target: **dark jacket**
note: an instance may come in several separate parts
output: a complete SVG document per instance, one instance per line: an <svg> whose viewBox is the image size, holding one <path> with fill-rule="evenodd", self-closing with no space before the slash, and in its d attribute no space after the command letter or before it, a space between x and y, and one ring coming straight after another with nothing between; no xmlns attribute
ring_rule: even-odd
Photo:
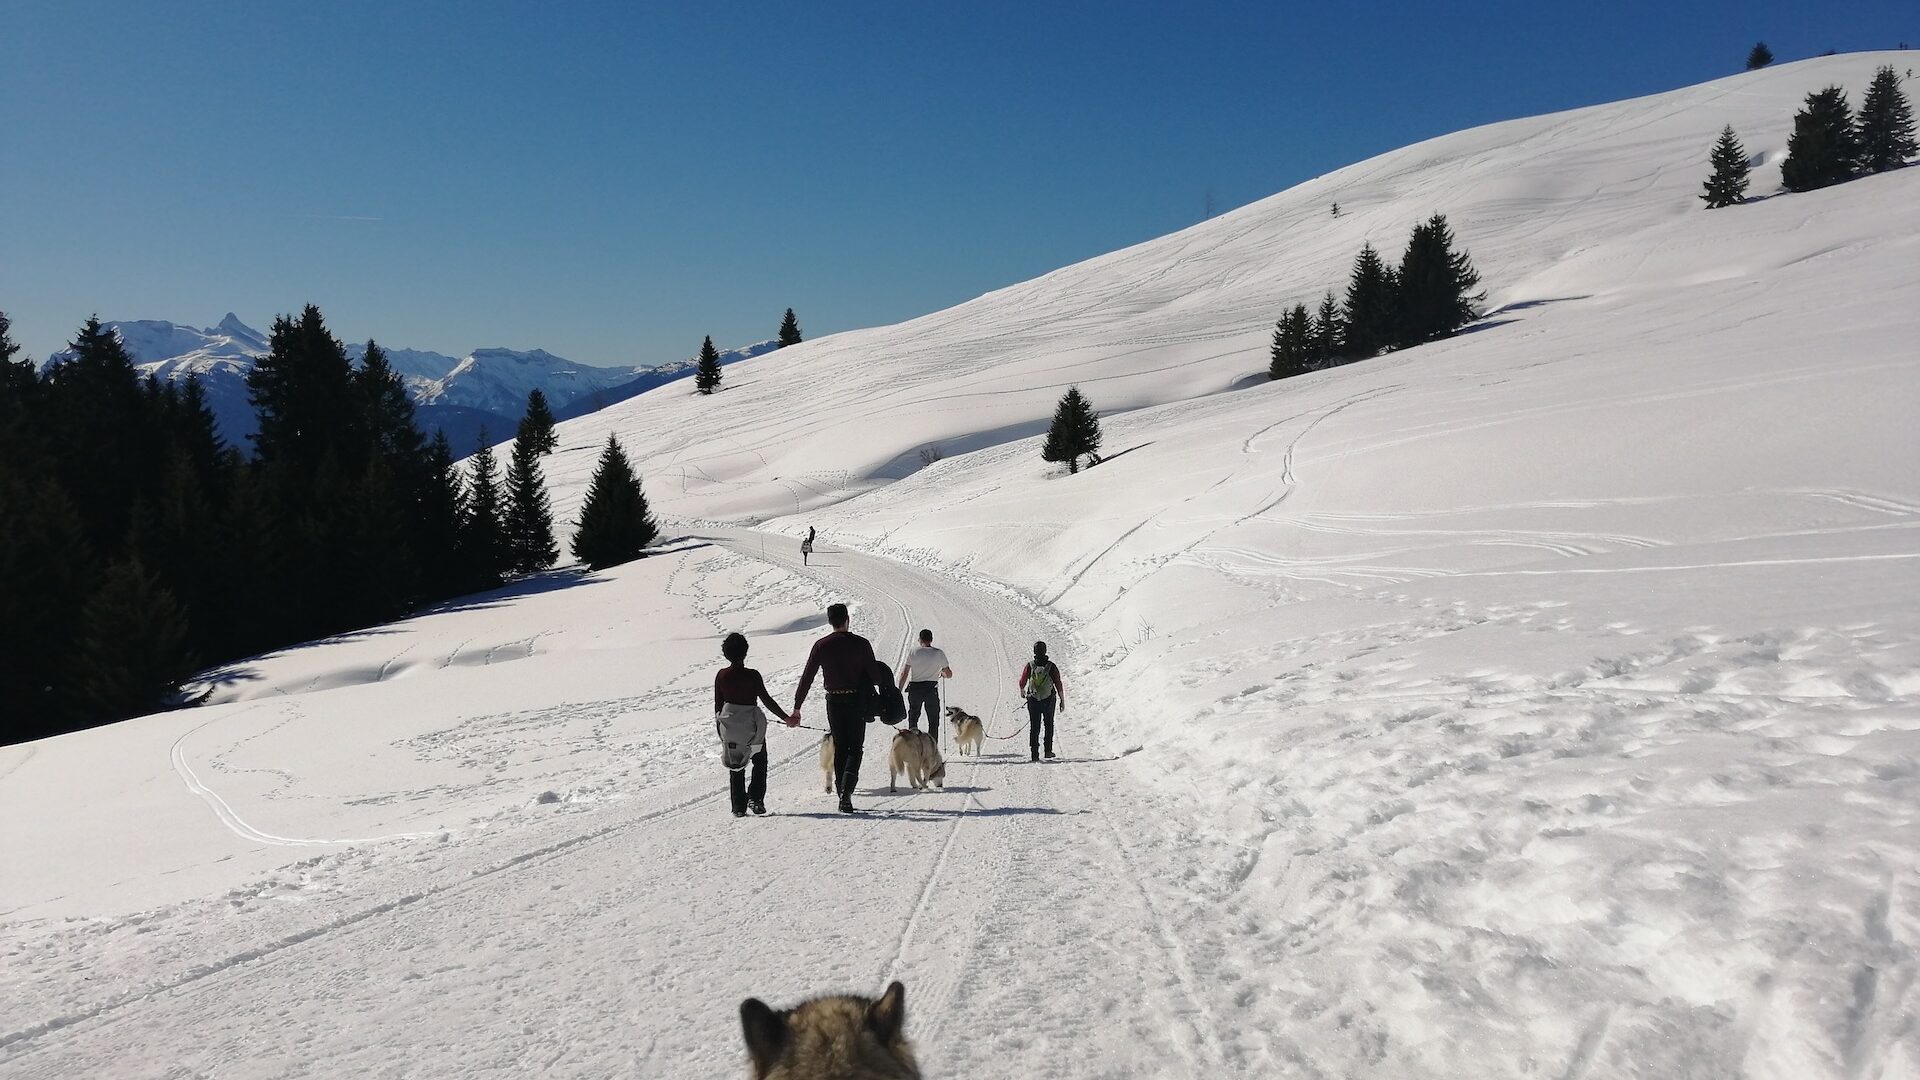
<svg viewBox="0 0 1920 1080"><path fill-rule="evenodd" d="M875 660L870 667L872 685L868 691L868 715L887 724L898 724L907 717L907 707L902 693L885 663Z"/></svg>
<svg viewBox="0 0 1920 1080"><path fill-rule="evenodd" d="M870 667L876 661L870 641L847 630L838 630L816 641L810 653L794 698L794 708L799 708L810 689L816 674L821 674L825 689L830 692L863 690L870 684Z"/></svg>

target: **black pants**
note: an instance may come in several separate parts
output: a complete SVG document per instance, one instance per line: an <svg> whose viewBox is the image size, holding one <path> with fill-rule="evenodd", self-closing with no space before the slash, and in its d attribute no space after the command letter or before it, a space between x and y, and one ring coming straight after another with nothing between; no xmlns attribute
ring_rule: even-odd
<svg viewBox="0 0 1920 1080"><path fill-rule="evenodd" d="M738 770L728 770L731 804L734 811L744 811L750 802L764 802L766 787L767 755L764 748L751 756L748 769Z"/></svg>
<svg viewBox="0 0 1920 1080"><path fill-rule="evenodd" d="M928 732L938 744L939 718L940 714L939 685L937 681L917 681L907 684L907 721L909 728L917 729L919 715L923 707L928 724Z"/></svg>
<svg viewBox="0 0 1920 1080"><path fill-rule="evenodd" d="M834 740L834 769L838 793L844 798L850 796L856 788L862 761L867 719L864 713L862 694L854 693L829 693L826 698L826 709L828 724Z"/></svg>
<svg viewBox="0 0 1920 1080"><path fill-rule="evenodd" d="M1043 699L1030 697L1025 700L1030 720L1030 749L1033 754L1038 755L1042 748L1042 734L1044 725L1044 748L1047 755L1051 756L1053 752L1054 718L1057 698L1052 696Z"/></svg>

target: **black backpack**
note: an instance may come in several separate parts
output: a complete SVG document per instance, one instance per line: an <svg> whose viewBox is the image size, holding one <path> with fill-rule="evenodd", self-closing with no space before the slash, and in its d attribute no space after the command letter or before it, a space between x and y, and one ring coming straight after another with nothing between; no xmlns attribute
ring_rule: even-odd
<svg viewBox="0 0 1920 1080"><path fill-rule="evenodd" d="M906 718L907 709L903 694L893 678L891 669L883 662L875 660L870 667L871 684L866 695L866 711L870 720L875 719L889 725L896 725Z"/></svg>

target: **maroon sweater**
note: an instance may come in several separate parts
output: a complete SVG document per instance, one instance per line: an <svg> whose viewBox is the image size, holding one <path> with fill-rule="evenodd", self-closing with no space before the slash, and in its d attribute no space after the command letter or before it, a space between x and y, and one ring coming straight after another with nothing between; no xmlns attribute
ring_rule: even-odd
<svg viewBox="0 0 1920 1080"><path fill-rule="evenodd" d="M809 691L816 673L822 674L825 688L828 692L857 690L873 684L872 669L875 659L870 642L865 638L845 630L839 630L817 640L811 651L796 692L794 705L797 710Z"/></svg>
<svg viewBox="0 0 1920 1080"><path fill-rule="evenodd" d="M782 721L789 719L788 714L768 695L761 673L754 669L734 665L730 665L717 672L714 685L716 714L727 704L751 705L758 703L763 704Z"/></svg>

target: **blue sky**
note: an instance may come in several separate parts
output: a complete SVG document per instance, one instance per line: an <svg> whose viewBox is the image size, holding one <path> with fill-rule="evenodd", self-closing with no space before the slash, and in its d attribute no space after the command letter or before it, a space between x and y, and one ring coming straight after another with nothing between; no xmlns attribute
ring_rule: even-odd
<svg viewBox="0 0 1920 1080"><path fill-rule="evenodd" d="M1920 9L1911 0L1815 5L1802 2L1553 4L987 3L45 3L8 0L0 26L0 303L34 359L58 347L88 314L212 324L230 309L257 326L312 301L341 337L457 353L484 346L541 347L589 364L655 363L692 354L707 333L724 347L772 336L789 305L809 336L909 318L1198 221L1207 209L1243 205L1328 170L1416 140L1477 124L1656 92L1738 71L1753 40L1765 39L1781 59L1920 42Z"/></svg>

